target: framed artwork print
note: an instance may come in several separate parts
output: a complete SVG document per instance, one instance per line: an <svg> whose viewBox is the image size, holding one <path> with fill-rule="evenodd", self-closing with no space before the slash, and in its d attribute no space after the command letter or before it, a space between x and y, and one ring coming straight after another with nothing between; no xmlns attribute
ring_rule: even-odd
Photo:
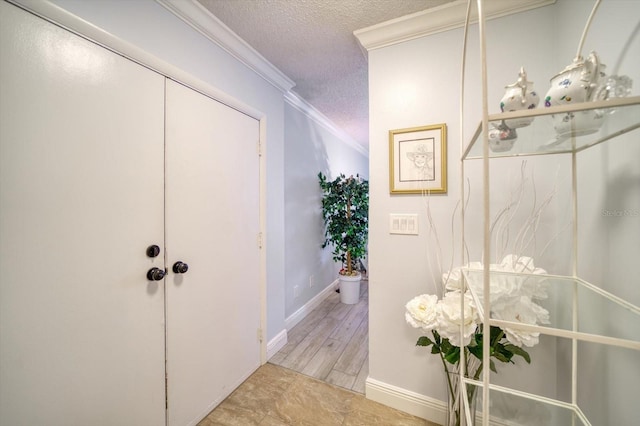
<svg viewBox="0 0 640 426"><path fill-rule="evenodd" d="M446 124L436 124L427 126L402 129L389 131L390 185L390 194L447 194L447 160L446 149L447 143Z"/></svg>

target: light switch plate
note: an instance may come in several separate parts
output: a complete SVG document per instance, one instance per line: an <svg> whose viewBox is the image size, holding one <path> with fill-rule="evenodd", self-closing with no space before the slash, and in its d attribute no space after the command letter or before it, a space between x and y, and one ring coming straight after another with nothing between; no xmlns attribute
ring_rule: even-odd
<svg viewBox="0 0 640 426"><path fill-rule="evenodd" d="M390 234L415 235L419 235L418 228L418 214L390 214L389 230Z"/></svg>

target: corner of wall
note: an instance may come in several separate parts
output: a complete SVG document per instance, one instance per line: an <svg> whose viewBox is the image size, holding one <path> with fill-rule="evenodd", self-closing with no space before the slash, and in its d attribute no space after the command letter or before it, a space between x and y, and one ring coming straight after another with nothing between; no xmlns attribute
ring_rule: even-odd
<svg viewBox="0 0 640 426"><path fill-rule="evenodd" d="M287 344L288 340L287 329L283 329L272 339L267 343L267 355L266 357L267 361Z"/></svg>
<svg viewBox="0 0 640 426"><path fill-rule="evenodd" d="M303 319L314 309L320 305L320 303L330 295L332 291L334 291L338 284L338 280L336 279L323 290L311 299L304 305L291 315L285 319L285 323L286 329L291 329Z"/></svg>
<svg viewBox="0 0 640 426"><path fill-rule="evenodd" d="M336 280L310 300L293 314L285 319L285 329L281 330L276 336L267 343L267 354L266 359L268 360L286 345L288 341L288 337L287 330L291 329L296 325L318 306L328 297L338 284L338 280Z"/></svg>

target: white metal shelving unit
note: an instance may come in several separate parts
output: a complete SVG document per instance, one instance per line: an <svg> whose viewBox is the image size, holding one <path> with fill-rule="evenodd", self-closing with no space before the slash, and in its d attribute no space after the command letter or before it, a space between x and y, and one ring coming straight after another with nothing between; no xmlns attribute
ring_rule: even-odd
<svg viewBox="0 0 640 426"><path fill-rule="evenodd" d="M604 290L596 282L591 283L578 276L577 260L578 238L577 220L578 214L577 190L578 178L576 170L582 152L600 144L616 144L616 138L640 128L640 97L617 98L609 100L496 114L488 114L485 42L485 18L483 14L483 0L469 0L469 7L477 2L483 89L482 119L468 144L462 147L461 170L461 198L465 200L465 162L482 161L483 178L482 182L484 225L483 253L491 253L490 216L491 203L489 177L492 162L520 156L567 155L571 157L572 219L573 227L572 268L573 274L568 276L523 274L491 271L489 266L490 256L485 256L483 269L463 269L465 281L480 311L481 321L485 326L513 327L563 339L569 342L571 365L571 401L562 401L493 384L489 368L483 369L482 382L460 377L465 387L475 386L482 397L481 415L477 416L483 426L494 425L520 425L517 421L498 417L491 412L490 400L494 397L542 408L553 420L553 425L591 425L578 403L577 388L579 344L583 342L629 349L637 352L640 360L640 308ZM551 318L551 325L528 325L495 319L485 313L491 312L490 293L490 280L501 278L537 281L544 280L549 292L546 304L563 307L563 314ZM596 110L606 115L606 125L596 132L580 136L557 137L553 124L553 114L574 114ZM504 152L494 152L490 149L488 131L492 124L498 125L505 120L523 117L535 117L530 126L518 129L518 140L511 150ZM597 321L590 321L578 307L587 304L600 307L599 314L632 326L615 330L604 327ZM489 360L489 333L484 333L484 359ZM461 386L461 400L467 391ZM468 21L465 30L465 51L468 27ZM464 104L464 74L462 98ZM463 232L464 236L464 212L463 208ZM471 419L467 411L467 423Z"/></svg>

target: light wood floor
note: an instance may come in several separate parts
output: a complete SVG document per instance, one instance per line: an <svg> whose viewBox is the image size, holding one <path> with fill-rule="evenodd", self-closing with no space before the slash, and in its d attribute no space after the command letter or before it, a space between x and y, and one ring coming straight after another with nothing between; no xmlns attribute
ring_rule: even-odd
<svg viewBox="0 0 640 426"><path fill-rule="evenodd" d="M361 283L361 297L359 303L352 305L341 304L339 294L334 292L299 323L288 332L288 343L268 361L269 362L340 387L364 394L365 390L365 381L368 375L368 281L364 279Z"/></svg>

